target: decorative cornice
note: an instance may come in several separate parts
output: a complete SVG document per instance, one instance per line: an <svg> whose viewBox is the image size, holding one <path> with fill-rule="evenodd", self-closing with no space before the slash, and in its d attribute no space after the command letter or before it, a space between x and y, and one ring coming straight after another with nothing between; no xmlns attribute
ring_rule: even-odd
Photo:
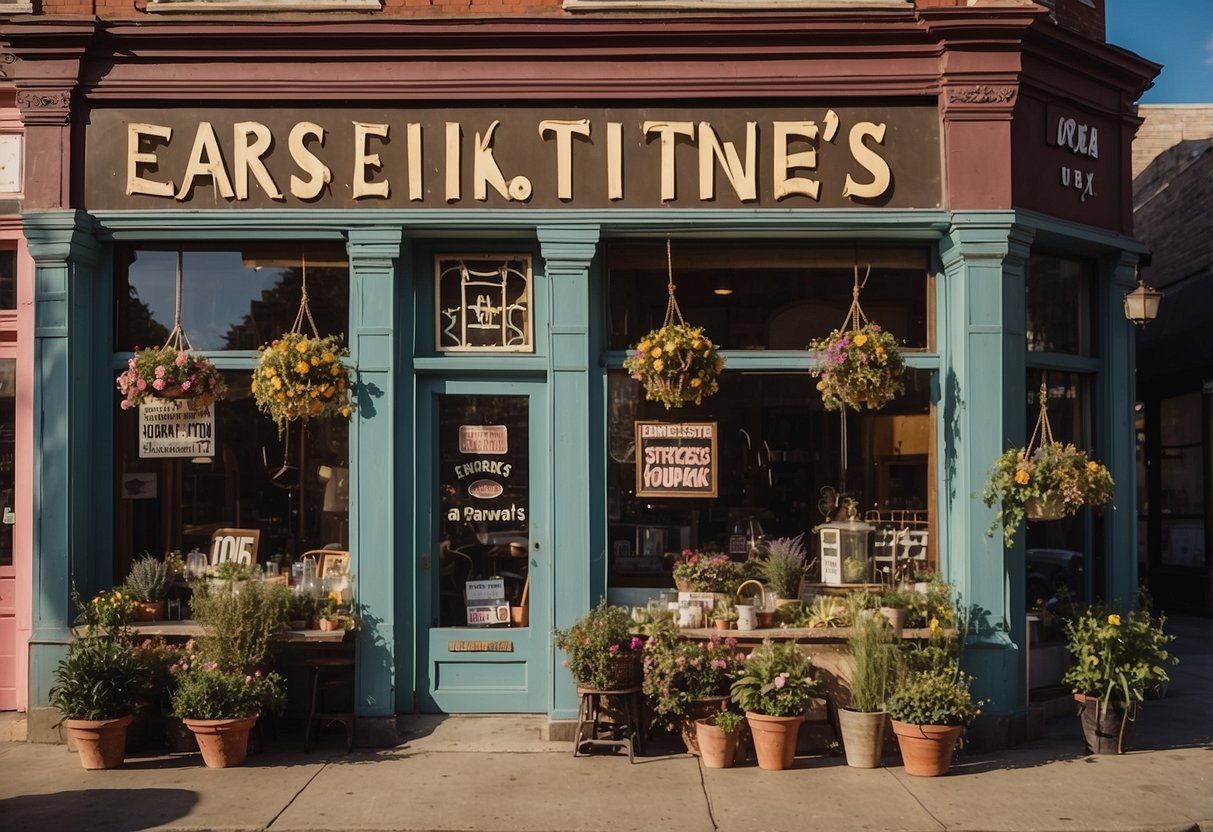
<svg viewBox="0 0 1213 832"><path fill-rule="evenodd" d="M7 68L15 63L17 57L8 51L0 52L0 78L7 79L11 77Z"/></svg>
<svg viewBox="0 0 1213 832"><path fill-rule="evenodd" d="M70 89L57 89L19 88L16 94L16 104L22 112L22 119L26 125L65 125L70 121L72 92Z"/></svg>
<svg viewBox="0 0 1213 832"><path fill-rule="evenodd" d="M948 89L948 98L951 103L970 104L1005 104L1010 103L1014 100L1017 90L1015 86L993 86L983 85L956 87Z"/></svg>

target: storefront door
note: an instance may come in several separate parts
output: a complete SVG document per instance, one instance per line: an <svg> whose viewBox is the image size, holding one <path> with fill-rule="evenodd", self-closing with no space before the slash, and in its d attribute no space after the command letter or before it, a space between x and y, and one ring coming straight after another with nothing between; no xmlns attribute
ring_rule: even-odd
<svg viewBox="0 0 1213 832"><path fill-rule="evenodd" d="M0 710L14 710L17 706L16 575L14 565L14 542L13 531L15 519L14 487L15 421L15 400L16 362L13 356L0 348L0 511L3 515L0 519Z"/></svg>
<svg viewBox="0 0 1213 832"><path fill-rule="evenodd" d="M420 706L426 712L546 712L550 647L550 580L547 405L545 385L540 382L425 381L418 394L418 548L419 556L417 605Z"/></svg>

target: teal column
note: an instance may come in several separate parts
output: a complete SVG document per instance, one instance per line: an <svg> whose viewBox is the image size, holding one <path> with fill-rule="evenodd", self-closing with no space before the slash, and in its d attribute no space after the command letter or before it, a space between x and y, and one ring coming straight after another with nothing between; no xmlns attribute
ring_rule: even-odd
<svg viewBox="0 0 1213 832"><path fill-rule="evenodd" d="M25 214L24 231L35 263L33 549L33 597L30 670L31 739L53 739L33 710L46 705L53 671L71 637L70 626L76 614L69 599L73 583L85 597L112 580L107 565L113 548L109 538L98 540L94 523L98 512L110 513L109 484L98 476L110 470L110 461L96 458L99 450L112 448L109 417L96 417L100 406L107 414L114 397L101 368L107 367L110 349L97 350L98 327L93 322L109 320L109 309L94 315L94 270L98 253L92 217L76 210Z"/></svg>
<svg viewBox="0 0 1213 832"><path fill-rule="evenodd" d="M593 518L604 515L600 484L605 480L602 454L592 455L587 436L592 435L591 425L601 425L602 415L591 408L593 386L601 386L601 369L591 366L592 350L590 336L590 266L596 252L600 229L596 226L566 227L540 227L537 232L551 296L550 335L550 372L552 491L553 496L551 557L554 594L553 620L556 627L568 627L607 591L605 551L593 551L591 528ZM553 645L553 685L549 709L552 719L575 719L577 699L571 677L564 669Z"/></svg>
<svg viewBox="0 0 1213 832"><path fill-rule="evenodd" d="M357 368L358 403L350 428L350 544L354 559L357 601L361 606L364 624L357 641L358 692L356 710L358 718L393 718L395 713L396 627L394 585L397 553L410 550L401 544L396 495L397 455L408 447L407 433L396 443L396 342L410 343L409 333L397 333L395 262L400 253L402 234L400 227L351 229L347 244L350 272L350 349ZM360 721L360 738L367 735Z"/></svg>
<svg viewBox="0 0 1213 832"><path fill-rule="evenodd" d="M1135 387L1136 375L1135 326L1123 315L1123 295L1136 286L1137 254L1123 251L1112 264L1106 281L1100 283L1107 288L1100 305L1105 326L1101 353L1104 357L1096 416L1097 458L1110 468L1115 484L1112 507L1095 521L1105 523L1107 585L1094 588L1095 593L1115 602L1131 605L1139 586L1137 551Z"/></svg>
<svg viewBox="0 0 1213 832"><path fill-rule="evenodd" d="M941 402L939 409L942 521L941 568L955 587L961 607L971 618L965 645L964 666L975 678L974 695L988 701L985 714L1018 718L1026 714L1026 623L1023 616L1025 587L1023 533L1019 534L1015 548L1005 551L1001 534L987 535L995 513L980 501L986 476L996 457L1011 445L1025 442L1025 266L1034 232L1013 224L1010 212L976 212L953 215L953 226L940 245L945 274L940 292Z"/></svg>

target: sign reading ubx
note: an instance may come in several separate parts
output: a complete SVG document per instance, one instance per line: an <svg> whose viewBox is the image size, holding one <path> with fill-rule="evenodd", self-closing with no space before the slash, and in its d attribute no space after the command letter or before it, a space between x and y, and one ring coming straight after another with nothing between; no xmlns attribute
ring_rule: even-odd
<svg viewBox="0 0 1213 832"><path fill-rule="evenodd" d="M88 209L451 207L629 208L850 207L937 208L941 202L938 114L933 102L917 106L844 106L809 102L763 106L496 107L451 109L431 107L368 107L295 110L237 109L97 109L86 128L86 196Z"/></svg>

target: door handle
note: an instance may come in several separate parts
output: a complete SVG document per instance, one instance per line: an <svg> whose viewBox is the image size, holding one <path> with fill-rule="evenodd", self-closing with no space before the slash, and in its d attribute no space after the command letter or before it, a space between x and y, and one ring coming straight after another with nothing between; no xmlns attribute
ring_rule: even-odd
<svg viewBox="0 0 1213 832"><path fill-rule="evenodd" d="M430 559L428 555L422 555L420 559L420 566L423 571L429 571L430 567Z"/></svg>

